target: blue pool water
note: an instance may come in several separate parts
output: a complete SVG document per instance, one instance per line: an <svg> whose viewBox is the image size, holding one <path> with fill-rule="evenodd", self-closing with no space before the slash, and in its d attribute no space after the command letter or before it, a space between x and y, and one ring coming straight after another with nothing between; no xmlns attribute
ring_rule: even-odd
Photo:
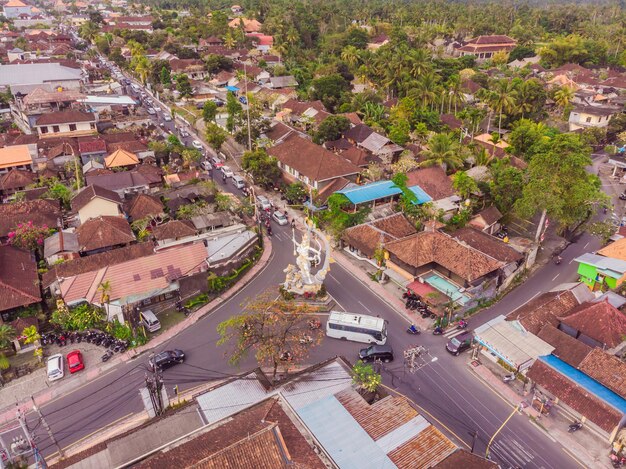
<svg viewBox="0 0 626 469"><path fill-rule="evenodd" d="M442 293L450 297L453 301L463 305L469 301L469 297L459 291L459 287L455 285L443 277L432 272L431 272L424 276L423 278L425 282L438 290Z"/></svg>

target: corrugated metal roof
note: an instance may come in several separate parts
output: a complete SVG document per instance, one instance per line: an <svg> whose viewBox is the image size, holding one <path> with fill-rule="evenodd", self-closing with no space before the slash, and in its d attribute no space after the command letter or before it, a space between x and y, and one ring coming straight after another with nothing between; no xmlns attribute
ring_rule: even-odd
<svg viewBox="0 0 626 469"><path fill-rule="evenodd" d="M510 365L514 367L517 367L535 360L540 356L547 355L553 352L554 347L530 333L525 331L517 321L506 321L504 316L501 315L476 328L474 332L476 340L491 350Z"/></svg>
<svg viewBox="0 0 626 469"><path fill-rule="evenodd" d="M409 190L414 193L417 198L417 202L414 202L414 205L420 205L424 203L432 201L432 199L420 186L416 185L409 187Z"/></svg>
<svg viewBox="0 0 626 469"><path fill-rule="evenodd" d="M591 253L586 253L574 260L577 262L591 265L601 270L603 274L608 275L614 278L620 278L626 271L626 261L606 257Z"/></svg>
<svg viewBox="0 0 626 469"><path fill-rule="evenodd" d="M334 396L329 396L298 410L297 413L324 448L339 468L357 469L370 467L380 469L393 469L397 467L387 456L385 452L364 430Z"/></svg>
<svg viewBox="0 0 626 469"><path fill-rule="evenodd" d="M362 147L372 152L372 153L376 153L382 149L386 144L390 142L388 138L375 132L373 132L360 144Z"/></svg>
<svg viewBox="0 0 626 469"><path fill-rule="evenodd" d="M414 418L390 432L376 441L377 445L387 454L396 449L410 440L416 437L424 430L430 426L430 424L425 418L420 415Z"/></svg>
<svg viewBox="0 0 626 469"><path fill-rule="evenodd" d="M352 187L338 191L337 192L345 195L349 199L352 204L360 204L393 196L402 193L401 189L389 180L382 180L363 185L362 186Z"/></svg>
<svg viewBox="0 0 626 469"><path fill-rule="evenodd" d="M257 235L254 232L246 230L241 233L238 233L217 238L207 240L207 250L209 257L208 259L209 263L214 263L229 259L251 241L256 239Z"/></svg>
<svg viewBox="0 0 626 469"><path fill-rule="evenodd" d="M552 355L538 357L543 362L569 379L586 390L611 406L626 414L626 400L617 394L591 378L587 375Z"/></svg>

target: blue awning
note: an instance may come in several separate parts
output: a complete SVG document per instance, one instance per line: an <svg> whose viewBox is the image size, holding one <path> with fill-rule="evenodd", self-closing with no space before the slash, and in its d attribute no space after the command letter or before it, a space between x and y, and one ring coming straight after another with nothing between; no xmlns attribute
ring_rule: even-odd
<svg viewBox="0 0 626 469"><path fill-rule="evenodd" d="M232 86L228 86L227 85L226 90L231 92L236 93L239 91L239 88Z"/></svg>
<svg viewBox="0 0 626 469"><path fill-rule="evenodd" d="M579 370L573 367L552 355L539 357L540 360L595 396L609 405L625 414L626 414L626 400Z"/></svg>

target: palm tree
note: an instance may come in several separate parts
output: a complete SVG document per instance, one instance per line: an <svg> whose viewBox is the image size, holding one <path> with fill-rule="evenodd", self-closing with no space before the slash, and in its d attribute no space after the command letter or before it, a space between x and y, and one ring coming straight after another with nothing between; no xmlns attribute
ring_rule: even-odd
<svg viewBox="0 0 626 469"><path fill-rule="evenodd" d="M564 86L559 89L559 90L555 92L554 96L554 100L556 105L563 110L569 105L574 96L574 92L571 88Z"/></svg>
<svg viewBox="0 0 626 469"><path fill-rule="evenodd" d="M145 56L141 56L137 58L135 66L135 71L139 77L142 83L145 84L148 77L150 73L151 66L149 60Z"/></svg>
<svg viewBox="0 0 626 469"><path fill-rule="evenodd" d="M2 324L0 327L0 349L7 348L10 344L16 337L16 333L15 329L11 326L7 324Z"/></svg>
<svg viewBox="0 0 626 469"><path fill-rule="evenodd" d="M360 59L359 55L359 51L356 47L352 45L347 45L341 53L341 59L347 63L350 68L354 68L358 64Z"/></svg>
<svg viewBox="0 0 626 469"><path fill-rule="evenodd" d="M506 112L508 113L512 111L516 103L517 94L513 84L509 79L501 79L496 82L493 96L492 107L499 115L499 134L501 134L502 115Z"/></svg>
<svg viewBox="0 0 626 469"><path fill-rule="evenodd" d="M423 75L418 83L414 91L416 98L420 100L423 107L432 107L437 100L438 92L437 93L438 85L438 76L434 72L430 71Z"/></svg>
<svg viewBox="0 0 626 469"><path fill-rule="evenodd" d="M421 153L425 159L420 165L424 167L440 165L446 172L448 168L456 169L464 163L460 154L460 147L452 135L447 133L433 134L428 143L428 148Z"/></svg>
<svg viewBox="0 0 626 469"><path fill-rule="evenodd" d="M110 281L111 280L106 280L102 282L101 282L98 288L99 293L100 291L101 297L101 303L108 303L110 298L110 295L112 288Z"/></svg>
<svg viewBox="0 0 626 469"><path fill-rule="evenodd" d="M423 49L416 49L411 52L408 58L409 59L411 76L415 78L419 78L423 75L430 69L429 58L429 54Z"/></svg>
<svg viewBox="0 0 626 469"><path fill-rule="evenodd" d="M236 43L236 42L233 36L230 31L228 31L223 39L225 47L229 49L233 49Z"/></svg>
<svg viewBox="0 0 626 469"><path fill-rule="evenodd" d="M461 80L459 75L452 75L449 79L446 86L447 86L448 96L449 101L448 106L448 113L450 113L452 104L454 107L454 114L457 115L457 105L465 103L465 95L462 90Z"/></svg>

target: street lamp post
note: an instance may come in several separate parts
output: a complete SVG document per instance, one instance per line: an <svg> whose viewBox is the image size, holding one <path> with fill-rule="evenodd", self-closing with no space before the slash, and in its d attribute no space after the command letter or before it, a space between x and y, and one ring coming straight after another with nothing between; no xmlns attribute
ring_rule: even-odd
<svg viewBox="0 0 626 469"><path fill-rule="evenodd" d="M515 414L517 412L520 410L520 405L516 406L515 407L511 413L498 429L496 431L492 436L487 445L485 454L485 458L489 460L489 455L490 447L493 441L498 434L505 426L508 422Z"/></svg>

